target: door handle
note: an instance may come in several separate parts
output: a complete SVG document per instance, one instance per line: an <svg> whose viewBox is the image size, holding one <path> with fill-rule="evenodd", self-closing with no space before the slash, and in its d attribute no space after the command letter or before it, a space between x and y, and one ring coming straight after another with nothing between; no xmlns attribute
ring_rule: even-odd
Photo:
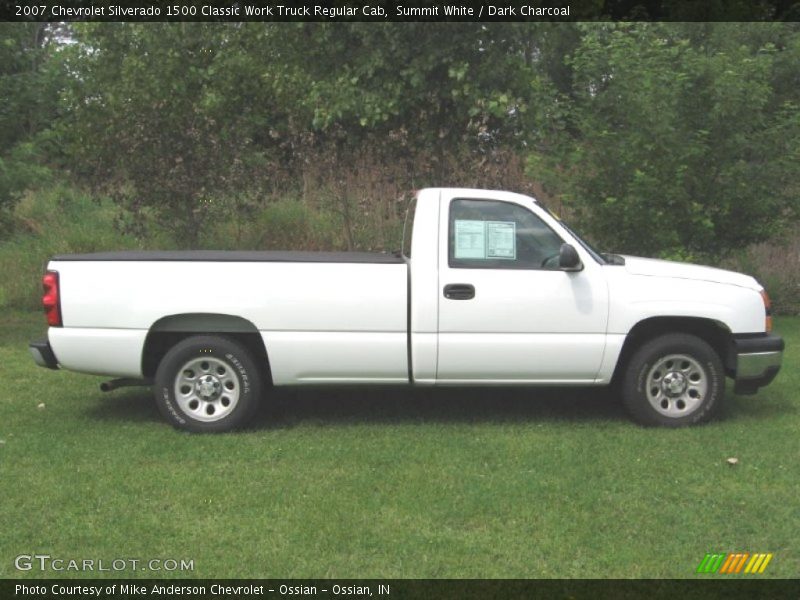
<svg viewBox="0 0 800 600"><path fill-rule="evenodd" d="M449 284L444 287L444 297L453 300L468 300L475 297L475 289L473 285L469 284Z"/></svg>

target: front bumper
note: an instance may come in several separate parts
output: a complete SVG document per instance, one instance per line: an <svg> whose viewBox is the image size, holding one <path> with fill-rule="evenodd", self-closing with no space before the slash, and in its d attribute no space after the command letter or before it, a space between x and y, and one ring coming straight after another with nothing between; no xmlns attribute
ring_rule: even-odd
<svg viewBox="0 0 800 600"><path fill-rule="evenodd" d="M783 352L785 345L783 339L778 335L764 333L764 334L733 335L733 350L736 359L735 382L734 392L738 394L755 394L759 388L768 385L775 377L781 368Z"/></svg>
<svg viewBox="0 0 800 600"><path fill-rule="evenodd" d="M57 360L47 338L34 341L29 344L29 350L36 364L42 367L53 369L57 369L59 368Z"/></svg>

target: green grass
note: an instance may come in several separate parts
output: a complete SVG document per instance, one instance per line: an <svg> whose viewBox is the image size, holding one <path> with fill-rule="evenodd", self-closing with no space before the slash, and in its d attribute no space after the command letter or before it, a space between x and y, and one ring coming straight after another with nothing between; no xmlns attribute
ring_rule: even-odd
<svg viewBox="0 0 800 600"><path fill-rule="evenodd" d="M679 430L642 429L630 422L616 403L595 392L508 390L432 390L308 391L281 394L250 431L224 435L188 435L162 423L147 389L119 390L105 396L97 389L100 378L36 368L27 353L27 341L43 332L43 318L36 313L5 313L0 319L0 361L3 385L0 401L0 577L42 577L40 571L16 572L12 562L18 554L42 553L61 558L173 558L194 559L193 577L417 577L421 578L566 577L698 577L693 573L706 552L774 552L764 577L800 576L800 437L799 318L777 319L777 329L789 342L783 369L776 381L753 398L730 395L725 419L706 426ZM127 572L111 574L146 578L170 573ZM740 459L736 467L725 464L729 456Z"/></svg>

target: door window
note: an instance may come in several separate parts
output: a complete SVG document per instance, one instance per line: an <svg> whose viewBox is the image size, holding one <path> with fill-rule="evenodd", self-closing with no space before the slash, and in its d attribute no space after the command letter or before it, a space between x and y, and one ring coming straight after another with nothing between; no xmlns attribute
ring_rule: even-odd
<svg viewBox="0 0 800 600"><path fill-rule="evenodd" d="M480 200L458 199L451 201L449 223L449 267L456 268L524 269L557 269L559 249L563 242L559 236L535 214L521 206L509 202Z"/></svg>

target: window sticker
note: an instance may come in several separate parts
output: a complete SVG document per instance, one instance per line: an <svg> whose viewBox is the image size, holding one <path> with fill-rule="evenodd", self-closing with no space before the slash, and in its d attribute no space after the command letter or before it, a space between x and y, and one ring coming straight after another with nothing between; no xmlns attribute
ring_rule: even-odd
<svg viewBox="0 0 800 600"><path fill-rule="evenodd" d="M455 250L454 257L457 259L484 259L486 254L486 230L484 221L468 220L455 220Z"/></svg>
<svg viewBox="0 0 800 600"><path fill-rule="evenodd" d="M470 220L456 220L455 221L455 246L454 259L516 259L516 226L515 222L505 222Z"/></svg>
<svg viewBox="0 0 800 600"><path fill-rule="evenodd" d="M516 259L515 234L515 222L486 222L487 234L487 258Z"/></svg>

